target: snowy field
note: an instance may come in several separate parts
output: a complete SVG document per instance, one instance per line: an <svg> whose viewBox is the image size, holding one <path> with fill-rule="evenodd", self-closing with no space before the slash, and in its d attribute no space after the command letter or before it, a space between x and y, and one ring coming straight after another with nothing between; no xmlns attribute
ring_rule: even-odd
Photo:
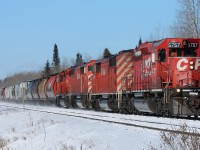
<svg viewBox="0 0 200 150"><path fill-rule="evenodd" d="M23 150L131 150L150 149L151 145L158 148L161 142L160 137L160 132L152 130L139 128L135 127L131 127L109 123L78 118L62 115L51 114L38 112L33 111L14 108L11 108L0 106L0 144L5 144L4 149ZM105 115L105 113L100 112L96 112L81 110L52 108L43 106L42 109L53 109L56 111L63 111L84 113L93 114L98 114ZM151 120L156 117L137 116L131 115L109 114L109 116L114 116L129 118L134 118L144 120ZM160 120L161 122L179 124L185 122L183 119L156 118L155 120ZM189 121L185 121L192 127L199 127L199 121L193 121ZM24 107L31 107L35 108L41 106L32 106L28 105ZM0 105L6 103L0 102ZM8 105L14 105L13 103Z"/></svg>

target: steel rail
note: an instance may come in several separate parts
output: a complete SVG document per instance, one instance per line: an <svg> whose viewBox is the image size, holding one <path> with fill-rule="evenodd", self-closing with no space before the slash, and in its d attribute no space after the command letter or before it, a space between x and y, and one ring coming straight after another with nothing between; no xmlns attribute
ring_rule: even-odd
<svg viewBox="0 0 200 150"><path fill-rule="evenodd" d="M136 127L146 129L154 130L158 131L174 133L179 134L181 134L193 136L199 136L200 138L200 134L198 133L191 132L185 131L173 130L160 128L148 126L141 125L130 123L115 121L103 119L88 117L90 116L81 116L73 114L67 114L67 112L63 113L59 112L55 112L44 110L29 108L20 107L7 105L0 105L1 106L15 108L20 109L33 111L38 112L53 114L58 115L73 117L77 118L81 118L89 120L99 121L109 123L123 125L131 127ZM155 122L154 122L154 124L160 124ZM86 114L89 115L91 114ZM81 114L80 112L79 114ZM144 120L143 122L145 122Z"/></svg>

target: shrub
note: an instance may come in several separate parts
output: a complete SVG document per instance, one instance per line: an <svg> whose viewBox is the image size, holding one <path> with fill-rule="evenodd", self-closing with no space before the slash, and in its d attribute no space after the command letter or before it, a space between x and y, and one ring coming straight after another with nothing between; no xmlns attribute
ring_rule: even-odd
<svg viewBox="0 0 200 150"><path fill-rule="evenodd" d="M5 147L7 144L8 142L9 141L0 137L0 148L4 149L2 148Z"/></svg>
<svg viewBox="0 0 200 150"><path fill-rule="evenodd" d="M163 130L160 134L161 139L162 143L160 144L160 148L158 148L158 149L175 150L199 150L200 148L200 136L198 136L199 132L198 133L197 129L192 128L188 127L185 123L178 128L172 127L173 130L177 130L180 131L181 133L169 132L164 132ZM181 134L182 132L184 132L187 131L191 133L194 133L194 135L190 134ZM157 150L155 147L151 146L151 150Z"/></svg>

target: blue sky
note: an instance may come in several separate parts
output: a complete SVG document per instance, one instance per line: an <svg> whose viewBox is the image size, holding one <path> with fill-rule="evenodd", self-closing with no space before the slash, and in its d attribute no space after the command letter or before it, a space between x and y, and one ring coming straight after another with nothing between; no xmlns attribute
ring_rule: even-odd
<svg viewBox="0 0 200 150"><path fill-rule="evenodd" d="M151 35L158 37L158 35L165 36L169 36L168 32L168 28L173 22L175 20L177 4L176 0L94 0L32 0L19 0L15 1L8 0L0 2L0 80L11 74L22 71L38 70L42 69L47 59L52 60L53 47L55 43L58 45L59 53L62 62L65 57L69 60L75 57L77 52L83 53L83 57L88 54L94 59L101 55L106 47L114 54L121 50L134 48L138 42L139 38L141 37L143 41L150 39Z"/></svg>

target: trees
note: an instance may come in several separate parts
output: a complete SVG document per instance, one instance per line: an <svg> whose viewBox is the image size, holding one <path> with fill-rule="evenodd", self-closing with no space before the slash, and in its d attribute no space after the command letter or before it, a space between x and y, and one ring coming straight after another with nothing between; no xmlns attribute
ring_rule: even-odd
<svg viewBox="0 0 200 150"><path fill-rule="evenodd" d="M138 42L138 48L142 43L142 41L141 36Z"/></svg>
<svg viewBox="0 0 200 150"><path fill-rule="evenodd" d="M52 67L53 73L58 73L60 70L60 60L58 50L58 48L56 44L54 45L53 56Z"/></svg>
<svg viewBox="0 0 200 150"><path fill-rule="evenodd" d="M41 72L39 71L33 71L29 72L21 72L10 75L7 76L2 82L1 87L0 85L1 89L3 87L7 87L11 85L15 85L16 84L24 81L37 79L41 77Z"/></svg>
<svg viewBox="0 0 200 150"><path fill-rule="evenodd" d="M174 23L170 28L171 32L174 37L185 37L198 38L199 36L200 27L199 23L200 13L200 1L198 0L178 0L179 5L180 3L180 8L181 9L177 10L177 19Z"/></svg>
<svg viewBox="0 0 200 150"><path fill-rule="evenodd" d="M43 70L41 76L43 77L47 77L51 75L52 74L57 73L59 72L61 68L60 64L60 60L58 50L58 48L56 44L54 44L53 55L52 67L51 68L50 63L48 59L47 62L46 62Z"/></svg>
<svg viewBox="0 0 200 150"><path fill-rule="evenodd" d="M105 48L103 55L103 58L109 58L111 55L110 50L109 52L108 48Z"/></svg>
<svg viewBox="0 0 200 150"><path fill-rule="evenodd" d="M82 55L79 53L77 53L76 58L76 65L81 65L83 62Z"/></svg>
<svg viewBox="0 0 200 150"><path fill-rule="evenodd" d="M47 61L44 68L42 72L42 77L47 77L51 75L52 73L52 72L49 61L48 59Z"/></svg>
<svg viewBox="0 0 200 150"><path fill-rule="evenodd" d="M68 62L68 59L65 57L64 56L62 60L61 63L62 61L60 68L62 70L63 70L69 67L70 66Z"/></svg>

